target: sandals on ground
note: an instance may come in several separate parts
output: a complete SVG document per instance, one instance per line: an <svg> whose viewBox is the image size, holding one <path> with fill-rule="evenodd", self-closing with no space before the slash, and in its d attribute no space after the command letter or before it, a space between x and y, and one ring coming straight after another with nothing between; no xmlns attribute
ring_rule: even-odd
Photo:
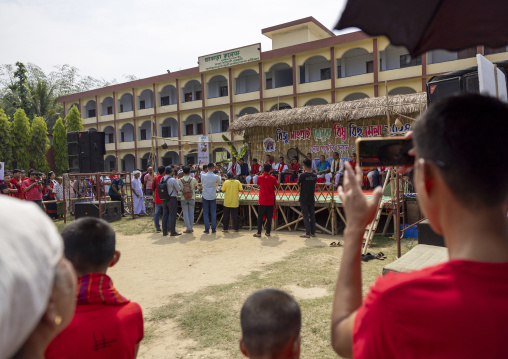
<svg viewBox="0 0 508 359"><path fill-rule="evenodd" d="M301 238L310 238L310 235L304 234L305 235L300 235Z"/></svg>
<svg viewBox="0 0 508 359"><path fill-rule="evenodd" d="M261 237L261 235L256 233L256 234L253 235L253 237L257 237L257 238Z"/></svg>
<svg viewBox="0 0 508 359"><path fill-rule="evenodd" d="M331 244L330 242L330 247L337 247L338 246L336 242L332 242Z"/></svg>

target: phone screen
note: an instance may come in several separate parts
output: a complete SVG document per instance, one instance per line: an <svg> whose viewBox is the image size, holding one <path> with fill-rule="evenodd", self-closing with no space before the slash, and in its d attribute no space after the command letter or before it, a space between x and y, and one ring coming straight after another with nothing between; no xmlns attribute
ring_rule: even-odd
<svg viewBox="0 0 508 359"><path fill-rule="evenodd" d="M393 138L377 137L379 138L357 139L358 161L360 167L365 168L404 166L411 166L414 162L414 157L408 154L409 150L413 147L411 140Z"/></svg>

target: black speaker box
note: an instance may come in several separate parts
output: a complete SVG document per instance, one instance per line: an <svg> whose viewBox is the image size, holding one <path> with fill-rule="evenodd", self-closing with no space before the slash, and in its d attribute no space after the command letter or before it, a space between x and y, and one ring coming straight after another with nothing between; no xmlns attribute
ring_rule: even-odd
<svg viewBox="0 0 508 359"><path fill-rule="evenodd" d="M82 173L99 172L104 171L105 139L105 132L90 131L81 131L79 132L70 132L67 134L69 161L69 168L71 172L78 172Z"/></svg>
<svg viewBox="0 0 508 359"><path fill-rule="evenodd" d="M121 220L121 202L117 201L109 201L107 202L101 202L102 219L108 222L112 222L116 221ZM99 201L94 201L92 202L84 202L75 204L75 220L83 217L90 217L99 218Z"/></svg>
<svg viewBox="0 0 508 359"><path fill-rule="evenodd" d="M445 246L444 242L444 238L433 231L428 220L425 220L417 224L418 238L418 244L422 244L438 246L444 247Z"/></svg>

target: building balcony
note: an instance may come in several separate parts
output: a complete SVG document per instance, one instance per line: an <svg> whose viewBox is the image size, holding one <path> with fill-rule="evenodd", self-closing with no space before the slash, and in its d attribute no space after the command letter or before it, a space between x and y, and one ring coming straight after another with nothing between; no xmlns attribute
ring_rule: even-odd
<svg viewBox="0 0 508 359"><path fill-rule="evenodd" d="M470 67L477 66L477 61L475 57L470 58L443 62L432 64L427 65L427 75L434 74L438 74L447 72L456 71L459 69L462 69Z"/></svg>
<svg viewBox="0 0 508 359"><path fill-rule="evenodd" d="M151 139L147 139L149 140L138 140L137 143L137 147L140 148L151 148L152 143Z"/></svg>
<svg viewBox="0 0 508 359"><path fill-rule="evenodd" d="M174 105L169 105L157 107L157 113L159 114L163 113L167 113L176 112L177 110L177 104L172 104Z"/></svg>
<svg viewBox="0 0 508 359"><path fill-rule="evenodd" d="M379 72L378 80L381 82L393 80L398 80L406 78L421 76L422 74L422 66L420 65L418 66L413 66L402 68L383 71Z"/></svg>
<svg viewBox="0 0 508 359"><path fill-rule="evenodd" d="M106 151L114 151L115 149L115 144L113 143L108 143L106 144L105 145Z"/></svg>
<svg viewBox="0 0 508 359"><path fill-rule="evenodd" d="M196 101L191 101L183 103L180 104L180 110L188 110L192 109L201 108L202 106L202 100L194 100Z"/></svg>
<svg viewBox="0 0 508 359"><path fill-rule="evenodd" d="M136 117L140 117L153 115L154 113L154 108L150 108L146 109L142 109L136 110Z"/></svg>
<svg viewBox="0 0 508 359"><path fill-rule="evenodd" d="M297 92L300 93L311 92L315 91L330 90L331 88L331 79L327 79L329 80L324 80L305 83L299 84L297 84Z"/></svg>
<svg viewBox="0 0 508 359"><path fill-rule="evenodd" d="M125 119L130 118L132 118L134 115L133 111L125 111L127 112L117 113L117 120Z"/></svg>
<svg viewBox="0 0 508 359"><path fill-rule="evenodd" d="M101 115L99 119L100 123L101 122L113 121L114 119L114 115L112 114L108 114L110 115Z"/></svg>
<svg viewBox="0 0 508 359"><path fill-rule="evenodd" d="M205 105L208 106L215 106L229 104L229 95L227 96L225 96L208 99L205 100Z"/></svg>
<svg viewBox="0 0 508 359"><path fill-rule="evenodd" d="M231 134L230 134L226 132L220 132L222 133L217 133L209 134L209 141L213 142L214 143L221 143L227 146L222 138L222 135L226 135L226 137L231 138Z"/></svg>
<svg viewBox="0 0 508 359"><path fill-rule="evenodd" d="M374 81L374 74L372 73L368 73L366 74L346 77L342 78L338 78L336 81L336 88L351 86L361 85L366 84L372 84Z"/></svg>
<svg viewBox="0 0 508 359"><path fill-rule="evenodd" d="M96 117L88 117L90 118L83 119L83 125L87 125L96 124L97 120Z"/></svg>
<svg viewBox="0 0 508 359"><path fill-rule="evenodd" d="M260 98L260 91L252 91L254 92L245 93L241 94L233 95L233 101L236 102L243 102L248 101L259 100Z"/></svg>
<svg viewBox="0 0 508 359"><path fill-rule="evenodd" d="M117 144L117 149L120 150L134 150L135 144L135 142L134 141L130 141L128 142L121 142Z"/></svg>
<svg viewBox="0 0 508 359"><path fill-rule="evenodd" d="M264 91L264 98L266 98L282 96L292 95L293 93L293 86L291 85L292 86L288 86L272 89L268 89Z"/></svg>

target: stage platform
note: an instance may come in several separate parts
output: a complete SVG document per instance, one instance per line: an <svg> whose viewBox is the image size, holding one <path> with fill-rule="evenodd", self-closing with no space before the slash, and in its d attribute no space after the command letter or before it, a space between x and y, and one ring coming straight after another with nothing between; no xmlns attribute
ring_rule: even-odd
<svg viewBox="0 0 508 359"><path fill-rule="evenodd" d="M421 244L417 245L407 253L393 262L383 268L383 275L390 271L397 272L407 272L421 269L448 261L448 251L446 247L442 247L431 245Z"/></svg>

